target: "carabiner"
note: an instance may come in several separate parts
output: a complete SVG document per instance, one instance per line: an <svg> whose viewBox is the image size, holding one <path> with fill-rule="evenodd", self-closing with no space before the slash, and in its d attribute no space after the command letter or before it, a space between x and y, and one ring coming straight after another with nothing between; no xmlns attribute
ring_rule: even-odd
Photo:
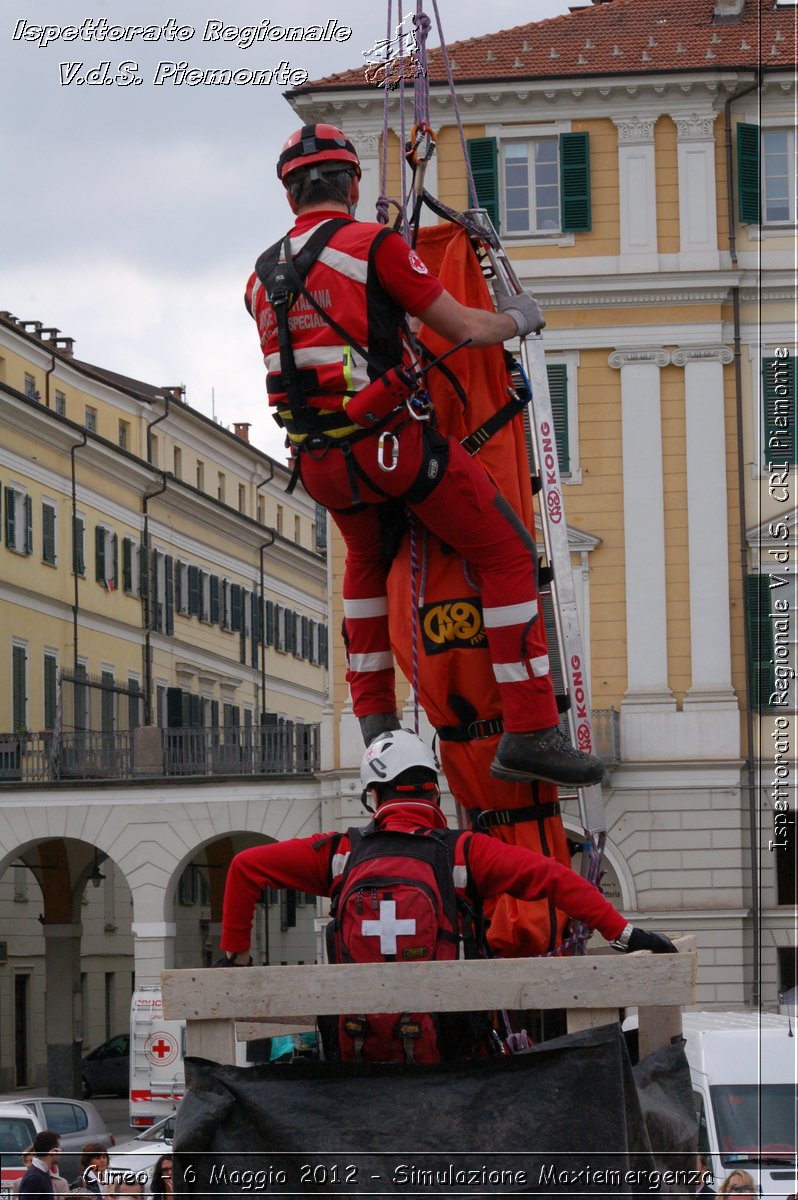
<svg viewBox="0 0 798 1200"><path fill-rule="evenodd" d="M430 420L432 409L432 404L427 392L423 391L419 391L408 397L405 402L406 407L412 418L417 421L425 422Z"/></svg>
<svg viewBox="0 0 798 1200"><path fill-rule="evenodd" d="M379 468L384 472L389 473L395 470L398 463L399 453L399 443L395 435L389 432L385 431L380 436L378 443L378 452L377 459Z"/></svg>

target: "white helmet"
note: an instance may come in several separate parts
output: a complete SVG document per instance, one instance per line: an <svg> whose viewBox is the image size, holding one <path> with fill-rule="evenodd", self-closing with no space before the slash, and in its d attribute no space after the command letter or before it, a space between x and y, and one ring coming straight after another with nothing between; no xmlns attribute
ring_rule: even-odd
<svg viewBox="0 0 798 1200"><path fill-rule="evenodd" d="M369 745L362 759L360 775L361 783L364 790L374 785L386 784L394 780L406 770L413 767L423 767L437 774L441 768L431 749L416 735L406 730L391 730L381 734Z"/></svg>

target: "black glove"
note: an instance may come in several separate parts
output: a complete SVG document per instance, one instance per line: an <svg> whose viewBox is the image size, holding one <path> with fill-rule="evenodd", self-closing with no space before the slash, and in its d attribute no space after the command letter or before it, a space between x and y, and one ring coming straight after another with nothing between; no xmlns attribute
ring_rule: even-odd
<svg viewBox="0 0 798 1200"><path fill-rule="evenodd" d="M678 953L677 948L669 938L663 934L633 927L628 940L627 952L633 952L641 950L648 950L655 954L668 953Z"/></svg>
<svg viewBox="0 0 798 1200"><path fill-rule="evenodd" d="M251 955L249 962L244 964L236 962L236 956L229 957L225 954L222 958L216 961L213 965L214 968L238 967L249 966L253 965Z"/></svg>

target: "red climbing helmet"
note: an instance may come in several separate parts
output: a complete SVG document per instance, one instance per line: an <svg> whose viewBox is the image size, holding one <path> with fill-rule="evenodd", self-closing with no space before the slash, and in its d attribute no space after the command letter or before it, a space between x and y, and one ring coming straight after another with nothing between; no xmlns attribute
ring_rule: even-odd
<svg viewBox="0 0 798 1200"><path fill-rule="evenodd" d="M285 183L288 176L295 170L322 163L339 163L343 166L352 166L358 179L362 175L359 160L353 145L341 130L330 124L318 124L306 125L291 135L285 143L278 159L277 170L278 178Z"/></svg>

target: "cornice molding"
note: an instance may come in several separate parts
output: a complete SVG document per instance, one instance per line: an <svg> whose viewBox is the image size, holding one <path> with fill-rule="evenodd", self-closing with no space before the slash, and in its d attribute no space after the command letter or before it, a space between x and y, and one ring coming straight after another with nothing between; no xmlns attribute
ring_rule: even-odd
<svg viewBox="0 0 798 1200"><path fill-rule="evenodd" d="M671 353L671 360L674 365L683 366L690 362L709 361L717 361L723 364L728 364L733 361L734 355L731 349L722 345L709 346L679 347Z"/></svg>
<svg viewBox="0 0 798 1200"><path fill-rule="evenodd" d="M608 364L614 369L620 369L628 365L653 364L661 368L670 364L670 354L663 348L652 347L650 348L639 348L617 349L608 356Z"/></svg>

